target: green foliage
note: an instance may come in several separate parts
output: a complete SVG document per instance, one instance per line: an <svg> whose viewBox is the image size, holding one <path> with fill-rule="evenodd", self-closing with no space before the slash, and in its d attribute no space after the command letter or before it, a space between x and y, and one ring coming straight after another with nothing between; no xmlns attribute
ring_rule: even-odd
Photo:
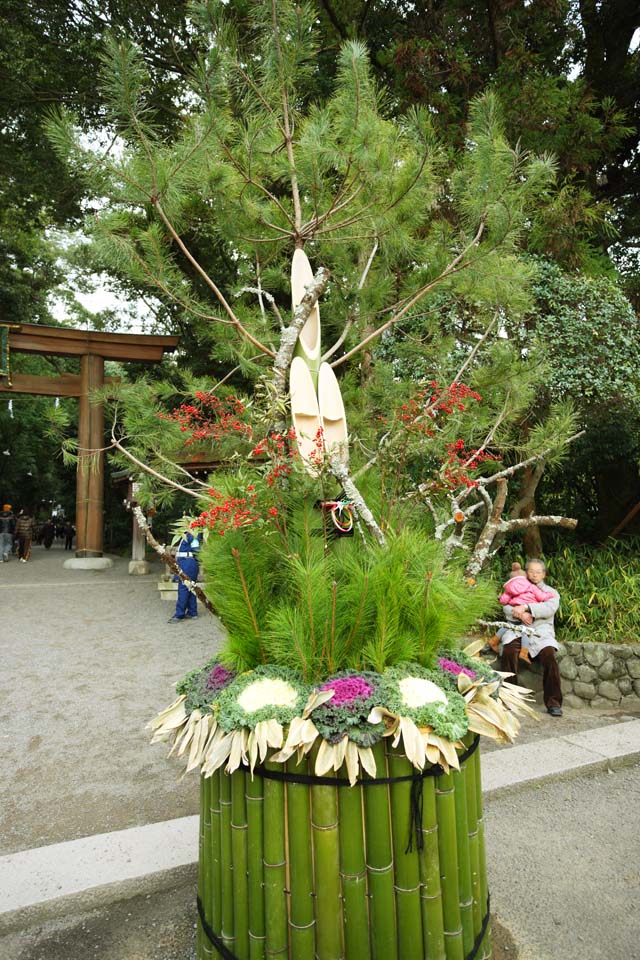
<svg viewBox="0 0 640 960"><path fill-rule="evenodd" d="M640 384L640 321L618 283L607 278L568 274L552 262L536 259L532 288L536 307L526 320L548 357L549 376L547 386L552 397L570 398L583 408L624 400L638 403Z"/></svg>
<svg viewBox="0 0 640 960"><path fill-rule="evenodd" d="M294 501L286 521L286 537L265 526L227 533L222 537L210 536L202 552L207 589L229 634L225 659L237 669L247 669L266 661L299 670L309 683L344 669L372 669L382 672L387 666L407 660L431 665L434 650L455 635L460 635L488 605L493 592L490 583L473 588L467 585L456 568L445 567L442 548L421 530L406 530L391 536L387 551L360 540L360 536L326 542L320 512L310 504Z"/></svg>
<svg viewBox="0 0 640 960"><path fill-rule="evenodd" d="M637 539L626 541L609 541L605 545L590 547L567 547L549 560L549 576L562 597L558 622L561 629L560 637L565 640L598 641L613 643L637 643L640 635L640 615L637 599L640 594L640 576L639 543Z"/></svg>

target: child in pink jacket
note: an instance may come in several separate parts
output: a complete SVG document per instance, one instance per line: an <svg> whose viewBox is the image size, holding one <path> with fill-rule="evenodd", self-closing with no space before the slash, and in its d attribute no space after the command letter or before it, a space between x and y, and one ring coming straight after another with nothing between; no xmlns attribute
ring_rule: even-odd
<svg viewBox="0 0 640 960"><path fill-rule="evenodd" d="M514 607L519 606L525 606L530 603L543 602L551 599L555 594L551 591L543 591L527 578L519 563L515 562L512 566L511 576L504 584L503 592L498 599L501 604ZM529 656L526 629L521 633L521 649L520 656L525 662L529 662Z"/></svg>
<svg viewBox="0 0 640 960"><path fill-rule="evenodd" d="M556 595L551 591L543 591L526 577L519 563L512 563L512 575L504 584L503 593L499 596L499 601L502 605L517 606L523 606L530 603L543 602L551 599Z"/></svg>

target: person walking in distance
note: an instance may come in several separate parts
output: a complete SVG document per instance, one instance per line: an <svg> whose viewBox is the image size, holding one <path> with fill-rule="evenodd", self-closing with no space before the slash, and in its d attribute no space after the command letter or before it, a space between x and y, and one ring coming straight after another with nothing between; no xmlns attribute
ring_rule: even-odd
<svg viewBox="0 0 640 960"><path fill-rule="evenodd" d="M28 511L21 509L18 515L15 532L18 539L18 555L20 562L27 562L30 557L31 545L34 533L35 523Z"/></svg>
<svg viewBox="0 0 640 960"><path fill-rule="evenodd" d="M73 548L73 541L76 531L74 526L71 521L67 521L64 526L63 530L65 541L64 549L71 551Z"/></svg>
<svg viewBox="0 0 640 960"><path fill-rule="evenodd" d="M13 513L11 504L4 504L0 516L0 555L3 562L8 562L11 554L16 521L15 516Z"/></svg>

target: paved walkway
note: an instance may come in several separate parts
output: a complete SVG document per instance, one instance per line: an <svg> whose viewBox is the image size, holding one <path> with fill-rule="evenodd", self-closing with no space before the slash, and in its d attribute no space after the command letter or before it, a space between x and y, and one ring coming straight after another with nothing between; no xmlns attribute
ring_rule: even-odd
<svg viewBox="0 0 640 960"><path fill-rule="evenodd" d="M222 637L219 625L203 612L197 622L168 625L172 606L160 600L156 586L161 567L145 578L128 577L126 560L117 559L109 571L64 571L64 551L35 548L29 564L0 564L0 608L2 612L0 691L0 759L5 772L0 789L0 931L64 913L70 895L90 904L172 882L191 880L197 851L198 786L195 776L176 784L179 765L166 759L164 746L149 747L145 722L171 699L173 682L214 653ZM484 746L483 774L489 822L501 803L515 804L510 823L517 843L519 821L526 839L526 826L540 806L519 817L516 787L540 789L551 776L588 776L640 757L640 719L613 711L567 710L562 720L551 719L540 707L540 724L528 720L515 747ZM512 917L507 879L493 904L500 915ZM501 828L492 823L497 843Z"/></svg>

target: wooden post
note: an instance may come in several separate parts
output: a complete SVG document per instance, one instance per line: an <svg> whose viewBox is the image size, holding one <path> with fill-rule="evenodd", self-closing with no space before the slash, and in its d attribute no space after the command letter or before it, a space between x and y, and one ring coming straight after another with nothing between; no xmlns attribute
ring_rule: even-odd
<svg viewBox="0 0 640 960"><path fill-rule="evenodd" d="M130 575L145 575L149 573L149 563L145 560L146 544L146 539L145 534L138 521L135 511L132 511L133 528L132 533L132 556L129 564L128 571ZM128 499L133 506L137 501L136 495L139 484L129 481Z"/></svg>
<svg viewBox="0 0 640 960"><path fill-rule="evenodd" d="M79 425L78 429L79 451L76 498L76 519L77 541L76 557L102 557L103 548L104 451L104 404L90 402L90 393L104 386L104 358L93 355L83 355L81 359L81 392L79 400Z"/></svg>

